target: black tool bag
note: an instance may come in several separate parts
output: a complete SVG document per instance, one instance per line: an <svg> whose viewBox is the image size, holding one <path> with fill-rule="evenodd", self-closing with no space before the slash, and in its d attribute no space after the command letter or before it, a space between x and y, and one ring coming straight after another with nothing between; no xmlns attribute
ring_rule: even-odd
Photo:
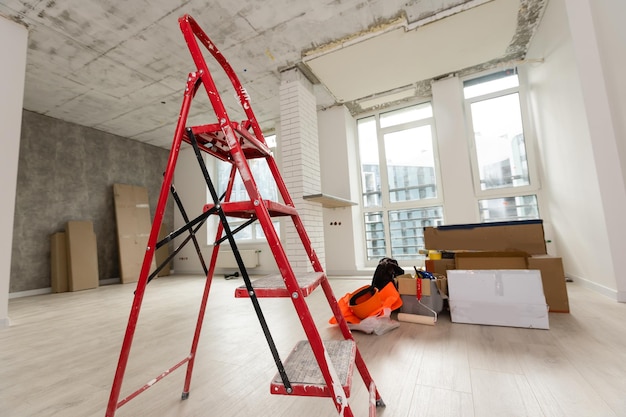
<svg viewBox="0 0 626 417"><path fill-rule="evenodd" d="M393 282L397 290L397 282L395 278L396 277L404 274L404 270L400 267L395 259L385 257L380 260L378 265L373 276L372 285L380 290L386 286L389 282Z"/></svg>

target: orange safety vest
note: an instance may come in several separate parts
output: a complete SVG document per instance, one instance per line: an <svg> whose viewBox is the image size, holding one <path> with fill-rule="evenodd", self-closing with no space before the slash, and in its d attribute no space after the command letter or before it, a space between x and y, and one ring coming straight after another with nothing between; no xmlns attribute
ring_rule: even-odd
<svg viewBox="0 0 626 417"><path fill-rule="evenodd" d="M363 318L380 316L386 307L392 311L400 308L402 304L402 299L392 281L380 290L370 285L364 286L351 293L346 294L338 300L338 305L342 314L348 323L355 324L359 324ZM337 324L336 318L332 317L329 321L330 324Z"/></svg>

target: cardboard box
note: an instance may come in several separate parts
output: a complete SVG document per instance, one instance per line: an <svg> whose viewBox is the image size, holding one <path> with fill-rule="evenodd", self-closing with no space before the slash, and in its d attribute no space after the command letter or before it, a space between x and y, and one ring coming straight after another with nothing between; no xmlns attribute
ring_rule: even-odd
<svg viewBox="0 0 626 417"><path fill-rule="evenodd" d="M543 292L542 280L539 271L535 270L449 270L448 276L450 313L452 322L543 329L549 329L549 321L548 308Z"/></svg>
<svg viewBox="0 0 626 417"><path fill-rule="evenodd" d="M424 242L427 250L442 250L449 251L453 250L468 251L522 251L532 255L547 253L542 220L519 221L450 225L424 228Z"/></svg>
<svg viewBox="0 0 626 417"><path fill-rule="evenodd" d="M170 255L169 246L170 245L166 244L156 250L155 253L156 265L158 266L164 263ZM157 276L161 277L164 276L169 276L171 272L171 259L159 272ZM159 232L158 239L160 241L167 237L168 233L163 227Z"/></svg>
<svg viewBox="0 0 626 417"><path fill-rule="evenodd" d="M422 279L422 296L431 296L435 291L445 295L447 294L447 281L445 277L440 277L434 280L426 279ZM416 296L417 292L417 286L414 275L409 274L405 274L397 277L396 278L398 285L398 292L402 295L409 295Z"/></svg>
<svg viewBox="0 0 626 417"><path fill-rule="evenodd" d="M151 231L151 216L149 207L148 190L144 187L122 184L114 184L113 187L118 241L120 264L120 278L122 283L136 282L139 278L145 255L149 236ZM156 261L154 256L152 263L151 272L156 269Z"/></svg>
<svg viewBox="0 0 626 417"><path fill-rule="evenodd" d="M543 289L550 312L565 313L570 313L566 281L561 257L553 257L546 255L544 256L535 256L528 258L528 269L540 270L542 279Z"/></svg>
<svg viewBox="0 0 626 417"><path fill-rule="evenodd" d="M55 293L66 292L69 290L69 285L67 265L67 256L66 232L58 232L51 235L51 292Z"/></svg>
<svg viewBox="0 0 626 417"><path fill-rule="evenodd" d="M441 259L437 260L425 259L425 267L426 271L446 276L448 270L456 268L455 263L455 259L454 258L450 259Z"/></svg>
<svg viewBox="0 0 626 417"><path fill-rule="evenodd" d="M77 291L99 287L99 280L97 250L96 236L93 230L93 225L91 221L69 221L66 226L67 248L67 256L69 291Z"/></svg>
<svg viewBox="0 0 626 417"><path fill-rule="evenodd" d="M528 253L516 251L486 251L482 252L466 252L456 253L455 260L456 269L472 270L491 269L528 269Z"/></svg>
<svg viewBox="0 0 626 417"><path fill-rule="evenodd" d="M545 296L551 312L569 313L569 305L565 278L561 258L545 255L545 241L543 233L543 224L541 220L513 222L443 226L435 228L430 227L424 228L425 247L445 250L437 245L448 246L447 250L455 252L455 259L427 260L425 264L427 271L446 275L452 269L478 270L483 269L536 269L541 271L542 282ZM521 247L522 251L506 250L514 246Z"/></svg>

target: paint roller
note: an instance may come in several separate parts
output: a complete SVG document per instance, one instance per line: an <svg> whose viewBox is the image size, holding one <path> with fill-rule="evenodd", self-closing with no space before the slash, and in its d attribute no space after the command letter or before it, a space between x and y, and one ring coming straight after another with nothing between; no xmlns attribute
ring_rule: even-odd
<svg viewBox="0 0 626 417"><path fill-rule="evenodd" d="M437 312L428 306L421 302L422 294L422 281L421 277L426 274L421 274L414 265L414 267L416 274L416 294L418 303L422 306L429 311L433 313L433 317L429 316L415 314L403 313L398 313L397 320L404 322L408 322L427 325L434 325L437 321ZM427 275L430 277L430 274Z"/></svg>

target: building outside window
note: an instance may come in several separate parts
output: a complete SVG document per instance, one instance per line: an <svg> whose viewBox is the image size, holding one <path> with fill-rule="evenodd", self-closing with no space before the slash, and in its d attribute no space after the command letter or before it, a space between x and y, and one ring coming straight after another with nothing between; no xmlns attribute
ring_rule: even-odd
<svg viewBox="0 0 626 417"><path fill-rule="evenodd" d="M418 251L424 248L423 235L423 227L441 224L443 220L443 212L438 184L438 169L436 162L434 121L431 103L423 103L377 114L357 120L361 177L362 206L365 229L366 252L367 260L373 263L383 257L388 256L397 259L415 259L419 256Z"/></svg>

